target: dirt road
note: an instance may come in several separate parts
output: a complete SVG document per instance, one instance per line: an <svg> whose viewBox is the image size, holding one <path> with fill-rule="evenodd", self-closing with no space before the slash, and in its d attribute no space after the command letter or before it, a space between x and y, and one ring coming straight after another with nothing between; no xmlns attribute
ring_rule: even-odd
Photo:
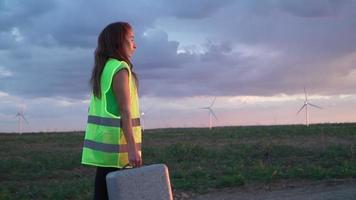
<svg viewBox="0 0 356 200"><path fill-rule="evenodd" d="M200 195L193 195L186 199L201 200L356 200L356 179L346 179L348 180L344 180L312 181L284 182L275 183L268 185L253 185L236 188L225 189L221 190L212 191L206 194Z"/></svg>

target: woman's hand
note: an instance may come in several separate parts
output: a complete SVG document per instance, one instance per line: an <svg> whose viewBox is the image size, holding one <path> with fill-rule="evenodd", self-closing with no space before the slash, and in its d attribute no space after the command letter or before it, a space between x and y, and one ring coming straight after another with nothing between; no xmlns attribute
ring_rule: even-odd
<svg viewBox="0 0 356 200"><path fill-rule="evenodd" d="M135 145L133 147L132 144L130 148L129 146L128 152L129 164L134 167L138 167L142 166L142 159Z"/></svg>

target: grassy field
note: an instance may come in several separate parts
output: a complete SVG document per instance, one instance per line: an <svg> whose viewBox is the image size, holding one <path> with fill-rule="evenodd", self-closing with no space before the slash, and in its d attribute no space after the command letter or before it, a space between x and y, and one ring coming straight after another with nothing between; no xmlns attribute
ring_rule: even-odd
<svg viewBox="0 0 356 200"><path fill-rule="evenodd" d="M305 179L316 180L338 178L356 178L356 124L321 124L308 127L291 125L287 126L221 127L210 130L201 128L167 129L148 130L144 132L143 153L144 164L164 163L169 167L172 185L175 190L199 192L205 192L212 188L238 187L248 183L267 183L284 179L294 180ZM37 133L20 135L10 134L0 134L0 199L91 199L95 167L85 167L80 164L83 133Z"/></svg>

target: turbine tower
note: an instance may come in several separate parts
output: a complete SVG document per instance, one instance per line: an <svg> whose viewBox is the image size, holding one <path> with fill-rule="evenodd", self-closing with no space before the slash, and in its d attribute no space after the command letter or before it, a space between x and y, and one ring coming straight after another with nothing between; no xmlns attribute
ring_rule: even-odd
<svg viewBox="0 0 356 200"><path fill-rule="evenodd" d="M212 129L212 117L213 115L215 119L218 120L218 119L213 110L212 111L212 106L214 105L216 98L216 96L213 101L210 105L211 106L199 108L201 109L205 109L209 111L209 129Z"/></svg>
<svg viewBox="0 0 356 200"><path fill-rule="evenodd" d="M23 107L21 107L20 111L17 113L15 117L19 118L18 119L18 133L21 134L22 134L23 128L23 123L22 119L23 120L28 124L29 124L24 115Z"/></svg>
<svg viewBox="0 0 356 200"><path fill-rule="evenodd" d="M311 106L317 108L322 109L322 107L316 105L308 102L308 100L307 93L305 88L304 86L305 100L303 105L297 113L297 116L305 107L305 114L306 122L306 126L309 126L309 121L308 110L308 106Z"/></svg>
<svg viewBox="0 0 356 200"><path fill-rule="evenodd" d="M142 131L144 131L145 123L145 115L147 115L148 111L150 111L153 107L153 105L152 105L146 110L143 109L141 113L140 114L140 119L142 123L141 122L141 127Z"/></svg>

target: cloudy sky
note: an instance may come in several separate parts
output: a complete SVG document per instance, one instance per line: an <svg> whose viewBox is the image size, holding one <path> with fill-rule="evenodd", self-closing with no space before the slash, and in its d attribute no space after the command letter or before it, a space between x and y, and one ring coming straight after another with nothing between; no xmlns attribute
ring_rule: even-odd
<svg viewBox="0 0 356 200"><path fill-rule="evenodd" d="M209 112L198 108L209 106L216 95L216 101L213 108L219 120L213 123L217 125L294 124L304 123L305 113L296 114L304 102L304 87L306 87L310 102L322 106L323 110L310 108L310 123L339 122L356 122L356 88L356 0L242 0L236 1L196 0L192 1L170 0L104 0L100 1L90 0L65 1L61 0L0 0L0 132L17 131L17 122L16 113L23 109L29 124L24 125L24 131L84 130L85 128L90 93L89 80L93 62L93 54L99 32L109 23L117 21L127 21L134 27L137 49L133 59L134 67L139 76L141 109L145 113L144 124L146 128L208 126Z"/></svg>

